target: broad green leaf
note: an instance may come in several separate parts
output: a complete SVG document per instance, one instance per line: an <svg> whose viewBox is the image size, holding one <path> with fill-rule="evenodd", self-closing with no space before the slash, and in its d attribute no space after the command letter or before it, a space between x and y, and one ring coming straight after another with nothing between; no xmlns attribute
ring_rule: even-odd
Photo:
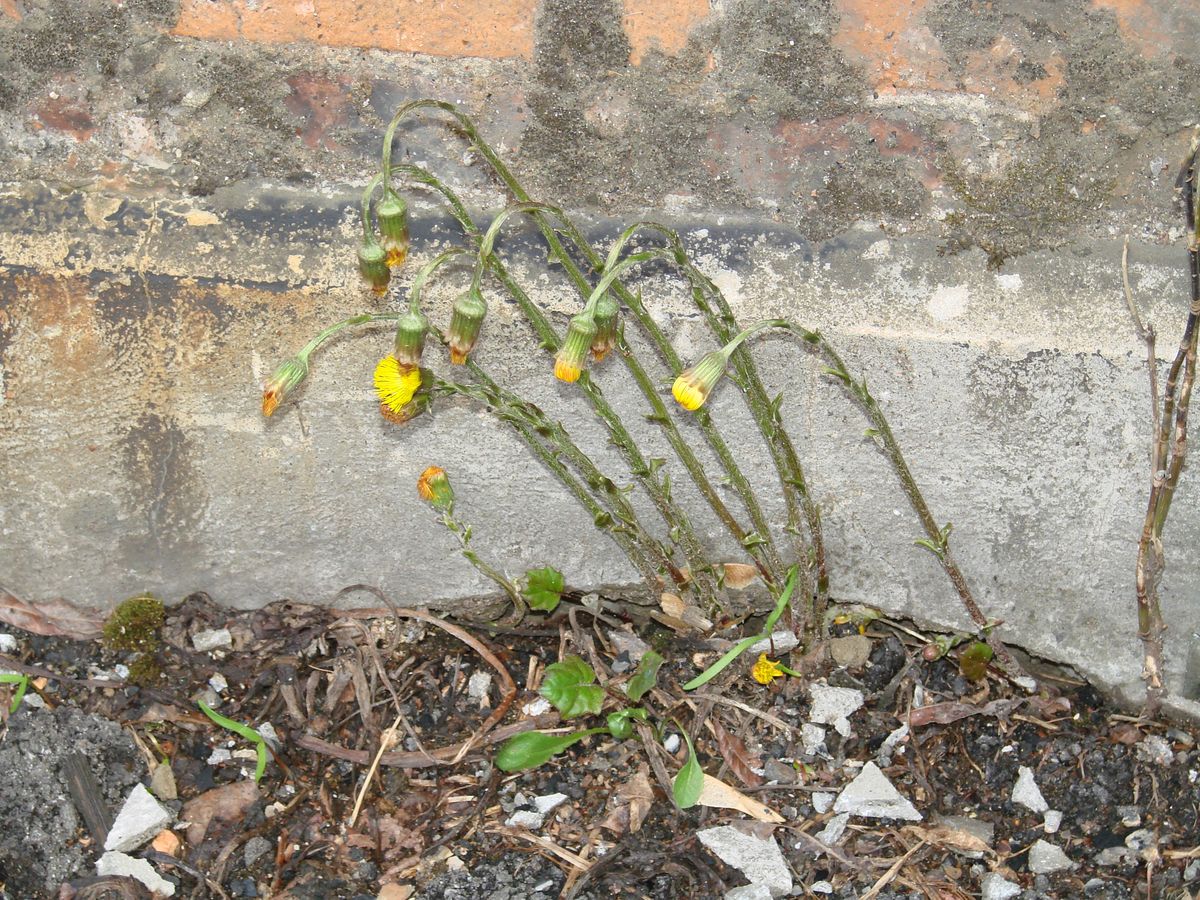
<svg viewBox="0 0 1200 900"><path fill-rule="evenodd" d="M587 714L599 714L604 698L604 689L595 683L595 673L583 659L577 656L569 656L560 662L547 667L539 693L554 705L565 720Z"/></svg>
<svg viewBox="0 0 1200 900"><path fill-rule="evenodd" d="M633 729L633 720L646 721L649 713L643 708L635 707L620 710L609 714L606 718L608 729L614 738L623 740L631 736Z"/></svg>
<svg viewBox="0 0 1200 900"><path fill-rule="evenodd" d="M675 803L681 810L696 805L699 799L704 781L704 774L696 758L695 749L687 733L681 729L688 747L688 759L674 779L672 789Z"/></svg>
<svg viewBox="0 0 1200 900"><path fill-rule="evenodd" d="M563 735L552 735L534 731L517 735L507 740L501 747L495 759L495 765L503 771L512 772L537 767L584 738L608 730L603 728L594 728Z"/></svg>
<svg viewBox="0 0 1200 900"><path fill-rule="evenodd" d="M564 589L564 577L560 572L551 567L530 570L526 574L522 594L527 600L530 608L549 612L554 610L560 602L562 593Z"/></svg>
<svg viewBox="0 0 1200 900"><path fill-rule="evenodd" d="M961 651L959 657L959 667L962 674L971 681L980 681L985 677L988 664L993 657L993 649L985 643L979 641L975 641Z"/></svg>
<svg viewBox="0 0 1200 900"><path fill-rule="evenodd" d="M626 685L625 690L628 697L635 702L639 701L645 694L655 686L658 672L665 660L662 656L652 650L648 650L641 659L634 675Z"/></svg>
<svg viewBox="0 0 1200 900"><path fill-rule="evenodd" d="M255 773L255 782L260 781L265 771L268 753L266 742L258 732L249 726L223 716L213 710L202 701L198 701L199 708L213 721L220 726L234 732L242 737L255 743L256 747L257 761Z"/></svg>

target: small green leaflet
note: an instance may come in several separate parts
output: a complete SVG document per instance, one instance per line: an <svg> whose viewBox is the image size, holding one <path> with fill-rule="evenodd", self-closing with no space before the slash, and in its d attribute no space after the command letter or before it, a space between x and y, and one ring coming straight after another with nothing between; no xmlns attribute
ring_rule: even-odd
<svg viewBox="0 0 1200 900"><path fill-rule="evenodd" d="M624 740L632 735L633 727L633 720L646 721L649 715L644 708L636 707L623 709L615 712L609 713L606 718L608 729L612 736L620 740Z"/></svg>
<svg viewBox="0 0 1200 900"><path fill-rule="evenodd" d="M962 674L971 681L976 682L981 681L986 675L987 668L994 655L991 647L985 643L979 641L975 641L961 651L959 655L959 667Z"/></svg>
<svg viewBox="0 0 1200 900"><path fill-rule="evenodd" d="M643 656L634 675L625 686L625 692L632 701L637 702L650 690L655 686L658 672L665 660L662 656L652 650L648 650Z"/></svg>
<svg viewBox="0 0 1200 900"><path fill-rule="evenodd" d="M517 735L507 740L502 746L495 759L495 765L503 771L514 772L539 766L584 738L608 730L604 728L593 728L564 735L552 735L539 732L529 732Z"/></svg>
<svg viewBox="0 0 1200 900"><path fill-rule="evenodd" d="M202 701L198 701L199 708L215 723L256 744L257 762L255 773L255 782L260 781L264 773L267 762L268 751L266 743L262 736L253 728L223 716L213 710Z"/></svg>
<svg viewBox="0 0 1200 900"><path fill-rule="evenodd" d="M680 728L688 747L688 759L674 779L672 789L675 803L681 809L690 808L698 803L704 780L704 774L697 760L694 747L687 732Z"/></svg>
<svg viewBox="0 0 1200 900"><path fill-rule="evenodd" d="M528 601L530 608L548 612L553 611L559 603L564 589L564 577L560 572L551 567L530 570L526 574L522 594Z"/></svg>
<svg viewBox="0 0 1200 900"><path fill-rule="evenodd" d="M599 714L604 698L604 689L595 683L595 674L591 667L580 657L573 655L547 667L539 693L554 705L565 720L587 714Z"/></svg>
<svg viewBox="0 0 1200 900"><path fill-rule="evenodd" d="M14 714L20 706L29 684L29 677L22 674L4 673L0 675L0 683L10 683L16 685L16 689L11 703L10 714Z"/></svg>

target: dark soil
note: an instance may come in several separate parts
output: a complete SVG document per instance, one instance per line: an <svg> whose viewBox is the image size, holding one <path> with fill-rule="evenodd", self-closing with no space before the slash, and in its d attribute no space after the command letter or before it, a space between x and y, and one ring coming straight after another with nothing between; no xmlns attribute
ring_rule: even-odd
<svg viewBox="0 0 1200 900"><path fill-rule="evenodd" d="M876 619L866 630L870 661L839 668L824 651L782 660L805 674L762 685L750 678L747 656L695 695L679 688L719 654L701 635L669 632L634 610L608 604L604 622L578 607L507 630L462 624L512 676L516 695L501 717L507 690L494 665L456 635L421 620L380 610L345 613L280 603L256 612L231 613L196 595L168 611L157 656L163 676L140 688L121 679L137 655L82 641L4 628L18 643L0 667L31 674L30 699L6 719L0 752L0 900L149 896L129 879L95 877L102 841L90 831L64 776L63 760L80 752L97 778L98 803L115 816L134 783L149 783L151 761L168 760L179 796L164 805L181 816L173 829L180 849L136 848L185 897L376 898L717 898L747 881L706 849L696 832L731 823L778 843L794 878L796 897L979 897L989 872L1019 887L1021 898L1190 898L1200 883L1200 755L1191 732L1122 715L1094 690L1059 670L1030 663L1042 687L1029 696L993 668L979 683L964 678L953 653L930 662L913 630ZM519 732L546 666L568 653L583 656L610 684L610 707L633 663L609 637L614 630L632 630L667 659L644 705L671 752L648 750L639 739L594 735L539 768L512 775L492 766L499 736ZM688 754L675 735L686 727L704 771L778 812L785 821L772 827L726 808L675 808L668 786ZM841 838L818 837L836 814L827 804L872 761L924 817L920 823L852 816ZM811 682L856 689L866 697L845 737L826 727L824 745L806 753L800 729L808 720ZM272 724L280 745L255 791L252 745L203 716L197 698L239 723ZM1047 832L1045 817L1011 800L1021 767L1029 767L1050 809L1062 812L1060 828ZM1074 867L1040 874L1030 870L1039 839L1062 849ZM233 648L198 652L191 637L215 626L230 629ZM567 797L536 827L512 818L555 792ZM628 793L639 776L649 787L640 813ZM221 799L222 811L200 828L198 809ZM559 728L558 713L532 711L540 728ZM385 743L389 751L367 785L369 766ZM972 839L959 819L975 819Z"/></svg>

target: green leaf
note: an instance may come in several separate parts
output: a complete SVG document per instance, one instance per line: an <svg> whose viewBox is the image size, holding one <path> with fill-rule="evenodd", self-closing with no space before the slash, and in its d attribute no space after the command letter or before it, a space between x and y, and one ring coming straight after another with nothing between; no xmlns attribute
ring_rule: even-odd
<svg viewBox="0 0 1200 900"><path fill-rule="evenodd" d="M644 708L636 707L623 709L610 713L606 718L608 729L612 736L618 739L623 740L631 736L633 729L632 720L647 721L648 713Z"/></svg>
<svg viewBox="0 0 1200 900"><path fill-rule="evenodd" d="M594 523L597 528L604 529L612 526L614 523L613 517L607 511L601 510L594 514Z"/></svg>
<svg viewBox="0 0 1200 900"><path fill-rule="evenodd" d="M741 542L744 547L748 549L758 545L765 544L766 540L762 535L756 532L752 532L745 535Z"/></svg>
<svg viewBox="0 0 1200 900"><path fill-rule="evenodd" d="M560 662L547 667L539 693L553 704L565 720L587 714L599 714L604 698L604 689L595 683L595 672L581 657L569 656Z"/></svg>
<svg viewBox="0 0 1200 900"><path fill-rule="evenodd" d="M793 565L789 570L788 579L772 613L768 616L761 636L769 636L788 604L794 590L798 574L798 565Z"/></svg>
<svg viewBox="0 0 1200 900"><path fill-rule="evenodd" d="M849 374L844 371L826 367L823 371L823 373L839 379L850 385L851 381Z"/></svg>
<svg viewBox="0 0 1200 900"><path fill-rule="evenodd" d="M988 665L993 657L993 649L985 643L976 641L961 651L959 657L959 668L964 677L974 682L981 681L985 676Z"/></svg>
<svg viewBox="0 0 1200 900"><path fill-rule="evenodd" d="M674 779L672 789L675 803L681 809L691 808L698 802L703 784L704 774L697 760L694 747L687 733L681 729L687 745L689 754L688 759Z"/></svg>
<svg viewBox="0 0 1200 900"><path fill-rule="evenodd" d="M625 690L628 697L635 702L639 701L645 694L655 686L659 669L665 661L663 657L651 649L642 656L634 675L626 685Z"/></svg>
<svg viewBox="0 0 1200 900"><path fill-rule="evenodd" d="M913 542L915 545L926 549L939 559L944 559L944 548L943 546L928 539L919 539Z"/></svg>
<svg viewBox="0 0 1200 900"><path fill-rule="evenodd" d="M603 728L594 728L563 735L552 735L534 731L517 735L507 740L501 747L495 759L495 765L503 771L514 772L539 766L584 738L608 730Z"/></svg>
<svg viewBox="0 0 1200 900"><path fill-rule="evenodd" d="M267 761L268 751L266 743L262 736L253 728L223 716L213 710L202 701L198 701L199 708L213 721L220 726L227 729L256 744L257 762L255 773L255 782L260 781L265 771Z"/></svg>
<svg viewBox="0 0 1200 900"><path fill-rule="evenodd" d="M11 703L10 714L15 714L18 709L27 690L30 680L28 675L8 673L0 674L0 683L11 683L17 686Z"/></svg>
<svg viewBox="0 0 1200 900"><path fill-rule="evenodd" d="M564 577L560 572L551 567L530 570L526 573L524 585L521 592L532 609L551 612L559 605L564 587Z"/></svg>

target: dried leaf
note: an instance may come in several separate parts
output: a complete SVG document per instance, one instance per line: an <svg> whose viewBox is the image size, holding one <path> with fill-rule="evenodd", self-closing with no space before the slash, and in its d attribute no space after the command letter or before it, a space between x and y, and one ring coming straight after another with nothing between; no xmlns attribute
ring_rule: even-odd
<svg viewBox="0 0 1200 900"><path fill-rule="evenodd" d="M756 580L759 575L757 568L752 565L740 563L725 563L723 567L724 571L723 583L727 587L734 590L742 590Z"/></svg>
<svg viewBox="0 0 1200 900"><path fill-rule="evenodd" d="M993 848L978 836L964 829L956 828L946 824L940 824L931 826L908 826L903 829L930 844L947 849L988 854L994 854Z"/></svg>
<svg viewBox="0 0 1200 900"><path fill-rule="evenodd" d="M994 716L1000 718L1006 717L1025 702L1023 698L1009 700L996 700L982 706L974 706L954 701L940 703L913 709L907 721L913 728L931 724L949 724L964 718L980 714Z"/></svg>
<svg viewBox="0 0 1200 900"><path fill-rule="evenodd" d="M649 769L646 763L642 762L636 774L618 788L612 799L613 807L600 826L616 834L634 833L640 830L652 806L654 799L653 789L649 777Z"/></svg>
<svg viewBox="0 0 1200 900"><path fill-rule="evenodd" d="M0 622L33 633L46 636L60 636L78 640L90 640L100 636L105 618L102 614L95 610L79 608L61 598L39 601L36 606L26 603L0 587Z"/></svg>
<svg viewBox="0 0 1200 900"><path fill-rule="evenodd" d="M717 742L718 749L734 775L747 787L756 787L764 784L764 779L754 769L762 769L762 759L750 753L745 744L740 738L728 732L714 719L710 719L710 724Z"/></svg>
<svg viewBox="0 0 1200 900"><path fill-rule="evenodd" d="M213 820L232 822L244 819L252 805L260 800L261 796L255 781L243 780L212 789L187 802L181 811L181 819L189 824L186 837L189 845L196 847L201 844Z"/></svg>
<svg viewBox="0 0 1200 900"><path fill-rule="evenodd" d="M663 592L660 602L663 612L668 616L683 622L691 628L701 631L706 631L712 629L712 623L700 611L696 606L688 604L677 595L667 592Z"/></svg>
<svg viewBox="0 0 1200 900"><path fill-rule="evenodd" d="M699 805L714 808L736 809L762 822L777 824L785 821L781 815L722 781L705 773L698 801Z"/></svg>

